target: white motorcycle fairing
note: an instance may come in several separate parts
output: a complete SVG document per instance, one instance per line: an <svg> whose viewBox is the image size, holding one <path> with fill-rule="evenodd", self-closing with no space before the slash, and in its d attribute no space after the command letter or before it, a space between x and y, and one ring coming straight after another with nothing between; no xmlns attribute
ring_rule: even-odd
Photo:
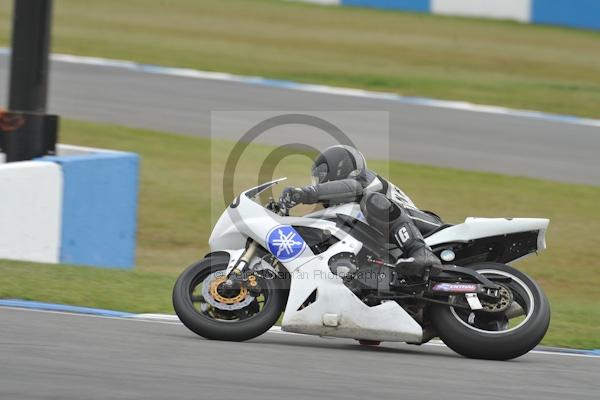
<svg viewBox="0 0 600 400"><path fill-rule="evenodd" d="M342 253L358 254L363 244L341 229L333 222L317 218L329 214L345 214L364 220L357 204L349 204L333 207L302 217L285 217L271 212L253 200L258 194L276 184L284 178L251 189L238 196L222 215L215 226L209 241L212 252L226 252L229 256L229 271L233 268L244 251L247 239L251 238L276 256L291 275L290 291L282 323L282 330L299 333L380 341L390 341L421 342L423 333L421 326L395 301L387 301L372 307L367 306L346 287L341 278L331 272L328 263L332 256ZM487 219L469 218L462 224L447 228L427 238L427 243L431 245L446 242L458 242L497 234L539 230L538 251L545 247L544 236L549 220L539 219ZM328 231L339 240L322 253L315 255L293 227L317 228ZM250 265L260 261L257 257Z"/></svg>
<svg viewBox="0 0 600 400"><path fill-rule="evenodd" d="M425 242L431 247L447 243L464 243L478 239L502 235L532 231L538 231L537 246L537 252L546 249L545 235L549 224L549 219L539 218L483 218L467 217L463 223L448 227L436 232L425 238ZM344 214L366 223L366 221L357 203L350 203L327 208L305 215L305 217L314 218L321 218L334 217L338 214Z"/></svg>

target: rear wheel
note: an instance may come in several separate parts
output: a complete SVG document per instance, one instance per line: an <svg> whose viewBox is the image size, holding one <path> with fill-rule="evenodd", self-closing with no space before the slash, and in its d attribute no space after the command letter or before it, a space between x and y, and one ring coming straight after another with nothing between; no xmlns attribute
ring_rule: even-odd
<svg viewBox="0 0 600 400"><path fill-rule="evenodd" d="M487 359L504 360L519 357L534 348L543 338L548 328L550 320L550 309L548 301L541 288L527 275L507 265L495 263L482 263L470 267L492 280L496 277L500 286L501 300L495 303L481 302L485 309L476 311L438 304L432 306L430 315L432 324L443 342L456 352L467 357Z"/></svg>
<svg viewBox="0 0 600 400"><path fill-rule="evenodd" d="M274 325L286 305L288 292L286 279L274 274L267 276L251 276L250 281L254 282L260 290L252 292L243 286L229 287L224 271L228 264L229 258L224 255L212 255L187 268L178 279L173 290L173 306L178 316L185 326L197 334L208 339L235 341L243 341L259 336Z"/></svg>

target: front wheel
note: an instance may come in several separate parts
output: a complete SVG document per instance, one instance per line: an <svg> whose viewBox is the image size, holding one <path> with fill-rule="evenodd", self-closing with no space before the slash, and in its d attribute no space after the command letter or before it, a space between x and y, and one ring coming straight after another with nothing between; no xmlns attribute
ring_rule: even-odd
<svg viewBox="0 0 600 400"><path fill-rule="evenodd" d="M503 360L515 358L527 353L541 341L547 331L550 320L550 307L547 299L541 288L527 275L507 265L495 263L481 263L470 267L492 280L496 279L501 288L501 299L497 303L489 304L482 302L484 309L479 311L437 304L430 309L431 321L439 336L446 345L461 355L472 358Z"/></svg>
<svg viewBox="0 0 600 400"><path fill-rule="evenodd" d="M187 268L179 277L174 287L172 297L174 309L179 318L188 329L205 338L216 340L242 341L251 339L264 333L276 323L287 302L288 288L285 277L273 274L269 276L253 276L252 281L256 283L260 289L252 292L242 286L235 288L228 287L224 271L228 265L229 257L224 255L212 255Z"/></svg>

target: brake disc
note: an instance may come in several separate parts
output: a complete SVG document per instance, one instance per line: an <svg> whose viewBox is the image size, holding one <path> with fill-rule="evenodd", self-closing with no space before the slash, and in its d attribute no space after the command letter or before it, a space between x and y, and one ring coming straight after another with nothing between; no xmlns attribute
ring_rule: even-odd
<svg viewBox="0 0 600 400"><path fill-rule="evenodd" d="M510 306L513 302L514 298L511 290L502 284L498 284L499 288L499 298L497 302L492 303L485 300L481 301L482 307L482 311L492 313L497 313L506 311Z"/></svg>
<svg viewBox="0 0 600 400"><path fill-rule="evenodd" d="M207 276L203 283L202 294L205 301L217 309L222 310L230 311L243 309L249 305L254 301L255 297L251 295L245 287L239 288L235 294L224 294L222 286L227 280L227 277L225 276L223 271L217 271Z"/></svg>

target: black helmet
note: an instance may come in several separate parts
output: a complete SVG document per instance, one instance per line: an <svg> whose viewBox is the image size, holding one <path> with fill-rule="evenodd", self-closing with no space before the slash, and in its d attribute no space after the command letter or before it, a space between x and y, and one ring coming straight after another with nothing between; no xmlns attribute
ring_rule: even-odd
<svg viewBox="0 0 600 400"><path fill-rule="evenodd" d="M366 162L364 156L359 151L352 147L343 145L335 145L324 150L314 159L312 170L312 174L313 184L315 184L345 179L351 176L358 176L363 174L366 170Z"/></svg>

